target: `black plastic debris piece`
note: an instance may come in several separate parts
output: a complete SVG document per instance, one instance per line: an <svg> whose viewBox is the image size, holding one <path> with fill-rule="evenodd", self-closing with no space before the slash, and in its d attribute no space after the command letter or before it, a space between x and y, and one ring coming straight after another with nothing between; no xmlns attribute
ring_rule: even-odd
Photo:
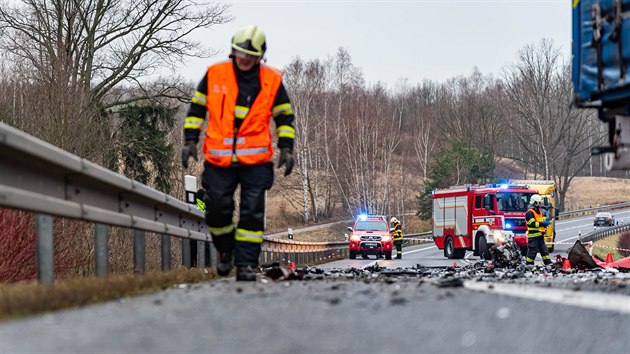
<svg viewBox="0 0 630 354"><path fill-rule="evenodd" d="M270 267L263 268L264 274L267 278L274 280L302 280L306 273L302 271L298 272L289 270L279 265L279 263L272 263Z"/></svg>
<svg viewBox="0 0 630 354"><path fill-rule="evenodd" d="M402 297L393 297L390 301L391 305L404 305L408 300Z"/></svg>
<svg viewBox="0 0 630 354"><path fill-rule="evenodd" d="M363 269L370 272L379 272L387 268L383 267L380 267L377 261L375 264L364 268Z"/></svg>
<svg viewBox="0 0 630 354"><path fill-rule="evenodd" d="M602 268L596 264L592 257L583 245L580 240L576 240L576 241L569 251L568 258L571 263L572 267L583 267L587 269Z"/></svg>
<svg viewBox="0 0 630 354"><path fill-rule="evenodd" d="M440 288L455 287L463 287L464 283L462 279L453 277L447 277L449 278L440 279L437 281L435 285Z"/></svg>
<svg viewBox="0 0 630 354"><path fill-rule="evenodd" d="M341 299L337 297L334 297L328 300L329 304L333 305L337 305L341 303Z"/></svg>

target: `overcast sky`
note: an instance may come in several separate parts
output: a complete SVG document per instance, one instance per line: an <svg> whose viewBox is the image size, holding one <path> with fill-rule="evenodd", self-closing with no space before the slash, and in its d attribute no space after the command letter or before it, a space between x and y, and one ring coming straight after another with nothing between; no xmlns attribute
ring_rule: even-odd
<svg viewBox="0 0 630 354"><path fill-rule="evenodd" d="M537 42L543 37L552 39L561 49L566 58L570 59L571 29L571 0L479 0L339 1L313 1L221 1L232 4L230 12L234 18L233 22L196 33L195 38L211 47L225 50L220 56L206 60L190 60L180 72L185 77L197 82L203 74L208 64L225 58L228 54L230 38L238 29L248 24L258 24L267 35L267 58L270 64L283 67L298 55L303 59L324 59L329 55L334 55L339 47L345 47L349 52L355 65L361 68L368 82L383 81L392 89L400 78L408 78L410 85L420 82L426 78L442 82L453 76L470 74L476 65L482 73L499 75L504 64L515 61L518 50L527 44Z"/></svg>

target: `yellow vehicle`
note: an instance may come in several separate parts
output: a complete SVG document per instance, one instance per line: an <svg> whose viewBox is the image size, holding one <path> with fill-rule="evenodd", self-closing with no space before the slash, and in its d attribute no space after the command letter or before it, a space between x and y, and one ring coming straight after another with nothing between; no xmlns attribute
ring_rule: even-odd
<svg viewBox="0 0 630 354"><path fill-rule="evenodd" d="M530 189L536 190L543 199L542 209L544 217L552 223L546 230L544 238L550 253L554 251L554 246L553 242L555 242L556 232L555 228L559 210L555 206L555 182L552 180L509 180L508 184L519 185L526 185Z"/></svg>

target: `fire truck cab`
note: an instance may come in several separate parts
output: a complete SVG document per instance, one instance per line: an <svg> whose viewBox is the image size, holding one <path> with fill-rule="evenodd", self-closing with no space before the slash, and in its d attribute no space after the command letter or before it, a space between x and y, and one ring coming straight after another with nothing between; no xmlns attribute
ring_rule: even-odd
<svg viewBox="0 0 630 354"><path fill-rule="evenodd" d="M433 238L437 247L444 250L445 257L452 259L460 259L464 257L467 250L471 250L475 256L479 256L483 259L490 259L490 249L496 241L505 238L513 238L520 248L522 255L526 253L527 243L525 215L527 210L530 198L537 191L524 186L520 186L504 184L489 184L487 185L471 185L457 186L439 190L432 191L433 208Z"/></svg>

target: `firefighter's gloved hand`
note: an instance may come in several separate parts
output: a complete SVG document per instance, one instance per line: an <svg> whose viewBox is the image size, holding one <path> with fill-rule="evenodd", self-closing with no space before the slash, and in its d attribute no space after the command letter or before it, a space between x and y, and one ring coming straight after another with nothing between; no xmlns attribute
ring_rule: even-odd
<svg viewBox="0 0 630 354"><path fill-rule="evenodd" d="M278 163L278 168L279 168L284 165L285 165L285 171L284 175L287 176L291 173L294 163L294 157L290 148L281 148L281 151Z"/></svg>
<svg viewBox="0 0 630 354"><path fill-rule="evenodd" d="M543 227L546 227L552 224L550 223L552 222L546 221L544 221L539 224Z"/></svg>
<svg viewBox="0 0 630 354"><path fill-rule="evenodd" d="M187 140L189 141L186 141L185 145L182 150L182 164L184 168L188 168L188 162L190 157L193 157L195 161L198 161L197 152L197 144L196 142L192 140Z"/></svg>

